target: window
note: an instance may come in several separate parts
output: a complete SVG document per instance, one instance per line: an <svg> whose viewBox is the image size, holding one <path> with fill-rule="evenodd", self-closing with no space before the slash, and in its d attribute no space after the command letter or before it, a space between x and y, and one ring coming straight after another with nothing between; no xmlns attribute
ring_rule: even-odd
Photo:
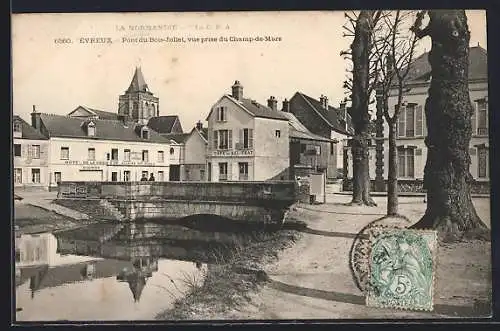
<svg viewBox="0 0 500 331"><path fill-rule="evenodd" d="M482 100L477 101L477 134L480 135L488 135L487 113L487 104L486 100L482 99Z"/></svg>
<svg viewBox="0 0 500 331"><path fill-rule="evenodd" d="M246 149L253 148L253 129L250 129L247 128L240 130L239 149L240 148Z"/></svg>
<svg viewBox="0 0 500 331"><path fill-rule="evenodd" d="M32 174L32 182L35 183L40 183L40 169L36 168L33 168L31 172Z"/></svg>
<svg viewBox="0 0 500 331"><path fill-rule="evenodd" d="M330 145L330 155L334 155L335 154L335 150L334 146L335 146L333 142L331 142Z"/></svg>
<svg viewBox="0 0 500 331"><path fill-rule="evenodd" d="M40 157L40 145L31 145L30 148L30 157L34 159L39 159Z"/></svg>
<svg viewBox="0 0 500 331"><path fill-rule="evenodd" d="M239 180L248 180L248 163L246 162L240 162L239 165Z"/></svg>
<svg viewBox="0 0 500 331"><path fill-rule="evenodd" d="M61 147L60 158L62 160L69 160L69 147Z"/></svg>
<svg viewBox="0 0 500 331"><path fill-rule="evenodd" d="M226 121L227 119L227 108L225 107L218 107L217 110L217 120L220 121Z"/></svg>
<svg viewBox="0 0 500 331"><path fill-rule="evenodd" d="M142 171L142 177L147 177L148 175L148 171Z"/></svg>
<svg viewBox="0 0 500 331"><path fill-rule="evenodd" d="M413 178L414 176L414 148L407 148L399 147L398 150L398 177L406 177Z"/></svg>
<svg viewBox="0 0 500 331"><path fill-rule="evenodd" d="M62 175L61 172L54 172L54 180L56 183L60 183L62 179Z"/></svg>
<svg viewBox="0 0 500 331"><path fill-rule="evenodd" d="M22 169L20 168L15 168L14 171L14 183L17 184L22 184Z"/></svg>
<svg viewBox="0 0 500 331"><path fill-rule="evenodd" d="M488 168L488 149L484 146L480 147L478 147L478 177L481 178L487 178Z"/></svg>
<svg viewBox="0 0 500 331"><path fill-rule="evenodd" d="M22 126L20 122L15 122L13 127L13 131L16 132L22 132Z"/></svg>
<svg viewBox="0 0 500 331"><path fill-rule="evenodd" d="M164 172L162 171L158 171L158 181L164 181Z"/></svg>
<svg viewBox="0 0 500 331"><path fill-rule="evenodd" d="M158 151L158 157L157 161L160 163L163 163L164 161L164 152L162 151Z"/></svg>
<svg viewBox="0 0 500 331"><path fill-rule="evenodd" d="M94 161L95 159L95 148L88 148L88 160Z"/></svg>
<svg viewBox="0 0 500 331"><path fill-rule="evenodd" d="M302 154L306 152L307 145L305 144L301 144L300 147L300 153L302 153Z"/></svg>
<svg viewBox="0 0 500 331"><path fill-rule="evenodd" d="M21 153L21 144L14 144L14 156L18 157L22 156Z"/></svg>
<svg viewBox="0 0 500 331"><path fill-rule="evenodd" d="M124 161L130 161L130 149L125 149L124 152Z"/></svg>
<svg viewBox="0 0 500 331"><path fill-rule="evenodd" d="M111 152L111 160L114 161L118 161L118 149L112 149Z"/></svg>
<svg viewBox="0 0 500 331"><path fill-rule="evenodd" d="M200 180L205 180L205 171L204 169L200 169Z"/></svg>
<svg viewBox="0 0 500 331"><path fill-rule="evenodd" d="M422 136L426 134L425 119L425 114L421 105L413 104L408 104L404 106L399 114L397 125L397 133L399 137L411 137Z"/></svg>
<svg viewBox="0 0 500 331"><path fill-rule="evenodd" d="M149 161L148 150L143 150L142 153L142 160L143 162L147 162Z"/></svg>
<svg viewBox="0 0 500 331"><path fill-rule="evenodd" d="M173 155L175 151L175 150L172 146L169 151L170 155Z"/></svg>
<svg viewBox="0 0 500 331"><path fill-rule="evenodd" d="M110 153L106 153L106 160L109 161L110 159Z"/></svg>
<svg viewBox="0 0 500 331"><path fill-rule="evenodd" d="M232 130L217 130L219 131L215 131L215 136L214 134L215 143L214 141L215 147L216 145L218 149L226 150L232 148Z"/></svg>
<svg viewBox="0 0 500 331"><path fill-rule="evenodd" d="M95 136L95 124L93 122L89 122L87 126L87 135L92 137Z"/></svg>
<svg viewBox="0 0 500 331"><path fill-rule="evenodd" d="M220 181L224 181L228 179L228 163L219 163L219 179Z"/></svg>
<svg viewBox="0 0 500 331"><path fill-rule="evenodd" d="M123 180L127 182L130 181L130 171L126 170L123 173Z"/></svg>
<svg viewBox="0 0 500 331"><path fill-rule="evenodd" d="M111 180L114 182L118 181L118 173L116 172L112 172L111 175Z"/></svg>
<svg viewBox="0 0 500 331"><path fill-rule="evenodd" d="M275 130L275 136L278 138L280 138L281 134L281 131L279 130Z"/></svg>
<svg viewBox="0 0 500 331"><path fill-rule="evenodd" d="M149 130L145 127L143 127L141 131L141 135L143 139L149 139Z"/></svg>

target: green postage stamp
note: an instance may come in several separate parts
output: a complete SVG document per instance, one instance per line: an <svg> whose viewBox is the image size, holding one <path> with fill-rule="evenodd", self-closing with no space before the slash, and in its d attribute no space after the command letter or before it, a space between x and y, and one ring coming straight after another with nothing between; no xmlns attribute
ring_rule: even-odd
<svg viewBox="0 0 500 331"><path fill-rule="evenodd" d="M433 311L433 307L435 258L436 254L437 240L436 232L431 230L384 229L371 241L369 285L366 300L367 306L386 308Z"/></svg>

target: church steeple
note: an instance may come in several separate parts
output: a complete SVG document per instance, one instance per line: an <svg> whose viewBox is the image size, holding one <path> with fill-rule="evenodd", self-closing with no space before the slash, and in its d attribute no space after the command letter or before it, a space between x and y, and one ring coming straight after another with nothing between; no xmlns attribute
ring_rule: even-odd
<svg viewBox="0 0 500 331"><path fill-rule="evenodd" d="M137 66L133 77L129 87L127 90L128 93L141 91L142 92L149 92L149 89L147 84L146 83L140 66Z"/></svg>
<svg viewBox="0 0 500 331"><path fill-rule="evenodd" d="M153 117L159 116L159 99L152 94L145 80L140 66L137 66L132 79L128 88L123 95L119 95L119 101L118 114L126 118L142 124L147 124L150 118Z"/></svg>

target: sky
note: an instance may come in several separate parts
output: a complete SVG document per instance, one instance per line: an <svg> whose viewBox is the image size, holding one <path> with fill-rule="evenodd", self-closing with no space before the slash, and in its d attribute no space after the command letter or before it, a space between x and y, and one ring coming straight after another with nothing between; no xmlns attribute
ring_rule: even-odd
<svg viewBox="0 0 500 331"><path fill-rule="evenodd" d="M184 130L189 131L198 120L204 121L211 107L224 94L231 93L231 85L238 79L244 87L244 96L264 104L271 95L277 97L279 108L284 97L290 99L297 90L317 99L323 94L329 98L330 105L335 106L346 96L342 87L348 64L339 54L350 47L351 40L342 37L345 20L343 11L307 12L153 13L15 14L12 20L13 112L28 121L34 104L39 112L66 115L80 105L117 113L119 95L128 88L136 66L140 66L150 90L159 98L160 115L179 115ZM479 44L486 49L486 16L483 10L467 10L471 47ZM151 38L161 38L182 36L186 42L150 42ZM430 38L425 38L418 45L417 56L430 48ZM112 43L88 43L90 38L110 38ZM71 43L57 43L56 39L70 39ZM149 42L130 42L140 37ZM213 38L218 40L201 42L201 38ZM277 38L266 42L265 36ZM228 41L221 41L219 37L225 37ZM187 38L200 38L196 41ZM232 41L235 37L241 40Z"/></svg>

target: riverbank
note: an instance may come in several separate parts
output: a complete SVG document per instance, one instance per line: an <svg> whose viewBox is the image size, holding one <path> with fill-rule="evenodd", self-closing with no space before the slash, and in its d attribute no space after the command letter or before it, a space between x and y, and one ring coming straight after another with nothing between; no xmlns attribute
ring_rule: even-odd
<svg viewBox="0 0 500 331"><path fill-rule="evenodd" d="M491 315L491 296L492 286L491 263L491 243L478 240L442 245L438 249L434 302L434 312L418 312L366 307L364 294L354 284L349 265L349 251L355 236L365 225L385 214L386 200L382 197L375 197L378 207L354 207L344 205L350 201L350 197L342 195L328 195L326 205L303 205L298 211L308 226L298 230L301 238L287 249L279 251L278 257L266 262L264 258L259 266L269 278L264 282L257 282L255 278L250 278L250 289L241 289L243 281L238 274L220 271L213 274L213 281L217 286L209 282L194 296L178 302L174 309L158 317L162 319L234 320L370 318L409 319L429 318L433 319L471 317L486 317ZM418 197L400 198L400 212L415 223L425 211L426 204ZM473 199L478 214L486 224L490 225L489 199ZM246 295L237 305L231 306L228 296L245 291Z"/></svg>
<svg viewBox="0 0 500 331"><path fill-rule="evenodd" d="M287 217L288 221L287 228L274 232L258 232L253 234L250 243L238 245L232 248L228 255L224 256L213 251L209 258L213 263L209 264L204 282L198 285L190 284L190 291L182 298L175 302L173 308L157 315L156 320L202 320L211 319L215 316L221 316L233 313L239 307L248 304L251 300L251 295L257 291L268 279L267 273L263 270L264 266L277 260L280 252L294 245L301 237L301 233L293 228L305 227L304 223L299 220L301 216L296 209L291 211Z"/></svg>

